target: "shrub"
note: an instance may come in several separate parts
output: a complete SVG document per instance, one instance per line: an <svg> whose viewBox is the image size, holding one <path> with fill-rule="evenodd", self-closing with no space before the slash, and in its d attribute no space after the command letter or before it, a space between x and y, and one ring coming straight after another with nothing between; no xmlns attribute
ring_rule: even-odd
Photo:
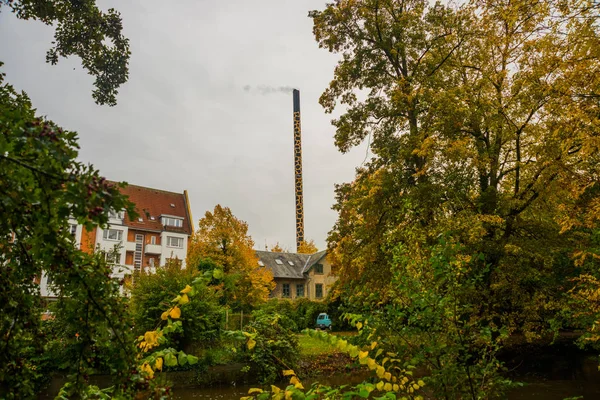
<svg viewBox="0 0 600 400"><path fill-rule="evenodd" d="M131 291L130 309L134 322L136 335L141 335L148 331L155 329L156 325L165 309L178 294L181 289L199 277L199 273L190 269L182 269L174 264L169 264L158 268L155 274L141 273L135 276ZM194 286L197 292L193 302L186 305L187 311L181 319L184 330L182 336L178 338L183 341L182 346L189 345L193 342L201 342L207 345L219 338L224 317L224 309L218 304L219 300L214 289L201 282L197 282Z"/></svg>
<svg viewBox="0 0 600 400"><path fill-rule="evenodd" d="M245 354L245 361L249 363L250 368L250 372L264 382L272 382L281 377L282 370L294 369L298 356L298 341L291 327L295 325L289 317L275 313L267 313L261 310L257 310L253 315L253 320L246 328L246 334L252 338L252 346L248 345L248 350Z"/></svg>

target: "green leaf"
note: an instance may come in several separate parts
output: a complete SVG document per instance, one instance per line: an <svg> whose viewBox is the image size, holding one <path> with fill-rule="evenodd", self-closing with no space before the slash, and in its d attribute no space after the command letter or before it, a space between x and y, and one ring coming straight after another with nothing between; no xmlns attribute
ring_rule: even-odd
<svg viewBox="0 0 600 400"><path fill-rule="evenodd" d="M197 363L198 361L198 357L191 355L187 355L187 362L191 365L193 365Z"/></svg>
<svg viewBox="0 0 600 400"><path fill-rule="evenodd" d="M178 359L179 364L180 366L184 366L188 361L187 356L184 352L179 352Z"/></svg>
<svg viewBox="0 0 600 400"><path fill-rule="evenodd" d="M164 357L164 362L166 366L171 366L169 367L176 366L178 365L177 358L171 353L166 353Z"/></svg>

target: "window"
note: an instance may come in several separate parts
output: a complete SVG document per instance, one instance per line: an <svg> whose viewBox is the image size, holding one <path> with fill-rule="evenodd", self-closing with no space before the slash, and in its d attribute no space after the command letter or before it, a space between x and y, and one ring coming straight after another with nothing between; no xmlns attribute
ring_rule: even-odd
<svg viewBox="0 0 600 400"><path fill-rule="evenodd" d="M183 219L171 217L162 217L162 224L165 226L182 227L183 225Z"/></svg>
<svg viewBox="0 0 600 400"><path fill-rule="evenodd" d="M302 284L297 284L296 287L296 297L304 297L304 285Z"/></svg>
<svg viewBox="0 0 600 400"><path fill-rule="evenodd" d="M282 285L283 297L290 297L290 285L286 283L285 283Z"/></svg>
<svg viewBox="0 0 600 400"><path fill-rule="evenodd" d="M262 267L264 267L264 263L260 260L258 260L258 265Z"/></svg>
<svg viewBox="0 0 600 400"><path fill-rule="evenodd" d="M315 274L323 274L323 264L316 264L315 267Z"/></svg>
<svg viewBox="0 0 600 400"><path fill-rule="evenodd" d="M274 261L279 265L283 265L283 263L281 259L278 258Z"/></svg>
<svg viewBox="0 0 600 400"><path fill-rule="evenodd" d="M122 239L123 232L122 230L112 229L106 229L108 230L104 230L103 237L104 239L109 240L121 241Z"/></svg>
<svg viewBox="0 0 600 400"><path fill-rule="evenodd" d="M323 296L323 284L315 284L315 297L318 298L322 298Z"/></svg>
<svg viewBox="0 0 600 400"><path fill-rule="evenodd" d="M167 236L167 245L168 247L172 247L183 248L183 238Z"/></svg>
<svg viewBox="0 0 600 400"><path fill-rule="evenodd" d="M155 259L153 258L151 258L148 260L149 264L150 267L154 267L155 265Z"/></svg>
<svg viewBox="0 0 600 400"><path fill-rule="evenodd" d="M74 237L76 236L77 229L77 225L75 224L70 224L69 229L70 234Z"/></svg>
<svg viewBox="0 0 600 400"><path fill-rule="evenodd" d="M288 264L292 266L295 264L291 261L288 261Z"/></svg>
<svg viewBox="0 0 600 400"><path fill-rule="evenodd" d="M120 254L113 251L109 251L104 253L105 259L108 264L116 264L120 263L121 254L120 256Z"/></svg>
<svg viewBox="0 0 600 400"><path fill-rule="evenodd" d="M156 243L156 238L155 236L151 236L150 240L150 244L155 245Z"/></svg>

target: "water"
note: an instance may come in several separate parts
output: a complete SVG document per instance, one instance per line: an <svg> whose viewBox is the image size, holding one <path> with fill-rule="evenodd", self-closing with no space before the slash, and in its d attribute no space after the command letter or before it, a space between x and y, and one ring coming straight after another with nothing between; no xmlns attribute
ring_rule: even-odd
<svg viewBox="0 0 600 400"><path fill-rule="evenodd" d="M584 400L593 399L600 399L600 373L598 369L598 359L573 347L558 347L554 349L546 348L539 353L523 352L519 355L511 355L511 360L507 364L510 370L509 375L514 381L523 382L525 386L514 389L508 394L508 400L562 400L569 397L582 396ZM236 384L204 388L192 387L175 389L174 397L179 400L202 399L214 399L231 400L246 396L249 389L261 385L237 385ZM372 375L367 371L357 371L349 374L341 374L318 379L321 383L334 386L345 384L358 384ZM313 382L309 380L303 380L303 386L307 387ZM285 387L284 383L278 387Z"/></svg>

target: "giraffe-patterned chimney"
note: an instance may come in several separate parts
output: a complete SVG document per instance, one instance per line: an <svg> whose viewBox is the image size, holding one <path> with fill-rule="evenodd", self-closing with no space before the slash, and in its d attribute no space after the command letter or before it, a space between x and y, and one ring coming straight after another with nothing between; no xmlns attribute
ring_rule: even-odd
<svg viewBox="0 0 600 400"><path fill-rule="evenodd" d="M293 91L293 111L294 133L294 162L295 184L295 198L296 220L296 243L297 249L304 240L304 224L303 201L303 190L302 167L301 136L300 105L300 97L299 90L295 89Z"/></svg>

